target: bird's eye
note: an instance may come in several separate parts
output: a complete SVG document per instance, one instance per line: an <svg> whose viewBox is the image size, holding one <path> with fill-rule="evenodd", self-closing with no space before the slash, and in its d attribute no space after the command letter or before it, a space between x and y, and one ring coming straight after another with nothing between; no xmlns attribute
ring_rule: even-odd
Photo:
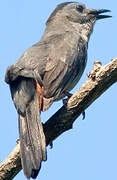
<svg viewBox="0 0 117 180"><path fill-rule="evenodd" d="M78 5L77 7L76 5L77 12L78 10L81 14L83 12L84 8L82 5Z"/></svg>

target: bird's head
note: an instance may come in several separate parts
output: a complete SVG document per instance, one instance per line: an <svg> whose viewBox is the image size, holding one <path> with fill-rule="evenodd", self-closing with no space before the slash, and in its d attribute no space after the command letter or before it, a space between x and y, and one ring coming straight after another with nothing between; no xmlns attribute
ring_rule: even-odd
<svg viewBox="0 0 117 180"><path fill-rule="evenodd" d="M65 22L70 24L75 27L75 29L79 31L79 29L83 28L83 29L87 28L85 29L89 28L89 32L90 30L92 33L93 26L96 21L97 20L111 17L112 16L101 14L103 13L110 12L110 10L105 9L101 9L97 10L86 7L84 4L76 2L64 2L66 3L59 4L50 16L48 20L47 21L47 25L50 22L59 22L65 23Z"/></svg>
<svg viewBox="0 0 117 180"><path fill-rule="evenodd" d="M94 10L96 9L91 9L85 6L84 4L76 2L66 2L64 3L59 4L50 16L47 22L48 22L55 18L55 17L58 18L62 17L64 18L68 18L69 20L74 22L84 24L82 23L87 23L88 21L92 21L94 22L99 19L102 19L112 17L108 15L102 15L102 13L109 12L110 12L110 10L104 9Z"/></svg>

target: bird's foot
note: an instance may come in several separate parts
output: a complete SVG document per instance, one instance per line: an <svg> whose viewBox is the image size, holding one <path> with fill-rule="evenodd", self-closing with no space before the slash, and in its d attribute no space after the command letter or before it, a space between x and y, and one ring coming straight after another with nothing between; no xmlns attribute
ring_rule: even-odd
<svg viewBox="0 0 117 180"><path fill-rule="evenodd" d="M83 118L82 116L82 120L86 119L85 118L85 111L83 111L82 114Z"/></svg>
<svg viewBox="0 0 117 180"><path fill-rule="evenodd" d="M53 147L53 142L52 142L48 145L50 145L50 149L54 148Z"/></svg>
<svg viewBox="0 0 117 180"><path fill-rule="evenodd" d="M16 142L16 144L19 144L20 143L20 139L17 139Z"/></svg>
<svg viewBox="0 0 117 180"><path fill-rule="evenodd" d="M64 91L65 96L67 96L67 98L62 99L63 105L66 105L69 99L73 94L68 92L69 91Z"/></svg>

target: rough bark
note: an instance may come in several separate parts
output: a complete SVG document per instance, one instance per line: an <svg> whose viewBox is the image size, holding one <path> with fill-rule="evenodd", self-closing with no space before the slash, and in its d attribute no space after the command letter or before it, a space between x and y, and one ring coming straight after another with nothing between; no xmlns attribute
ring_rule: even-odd
<svg viewBox="0 0 117 180"><path fill-rule="evenodd" d="M46 138L46 141L47 145L49 144L64 132L72 128L73 123L78 116L84 112L86 108L90 105L104 92L113 84L117 81L117 57L110 62L110 63L105 66L102 66L100 62L95 62L94 65L93 69L89 75L88 74L88 79L84 85L70 98L66 104L62 107L43 125ZM10 180L22 169L21 165L20 154L20 148L19 143L17 143L15 148L11 154L8 157L0 166L0 180Z"/></svg>

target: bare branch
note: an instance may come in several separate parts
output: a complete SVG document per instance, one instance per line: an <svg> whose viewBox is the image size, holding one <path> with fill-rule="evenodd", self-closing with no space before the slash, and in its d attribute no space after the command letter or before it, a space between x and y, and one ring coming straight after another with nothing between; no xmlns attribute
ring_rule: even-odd
<svg viewBox="0 0 117 180"><path fill-rule="evenodd" d="M117 81L117 58L113 59L110 63L105 66L101 66L101 62L96 62L94 63L94 67L90 74L88 75L88 79L84 85L69 99L67 104L65 107L65 105L56 112L44 125L44 130L46 138L47 145L49 144L64 132L72 128L73 123L78 116L85 111L86 108L90 105L104 92L113 84ZM10 180L22 169L21 165L20 154L20 147L18 143L15 148L11 154L9 156L0 166L0 180Z"/></svg>
<svg viewBox="0 0 117 180"><path fill-rule="evenodd" d="M18 143L12 152L8 157L0 166L0 180L9 180L13 179L18 172L22 169L21 165L20 154L20 147L19 143Z"/></svg>

